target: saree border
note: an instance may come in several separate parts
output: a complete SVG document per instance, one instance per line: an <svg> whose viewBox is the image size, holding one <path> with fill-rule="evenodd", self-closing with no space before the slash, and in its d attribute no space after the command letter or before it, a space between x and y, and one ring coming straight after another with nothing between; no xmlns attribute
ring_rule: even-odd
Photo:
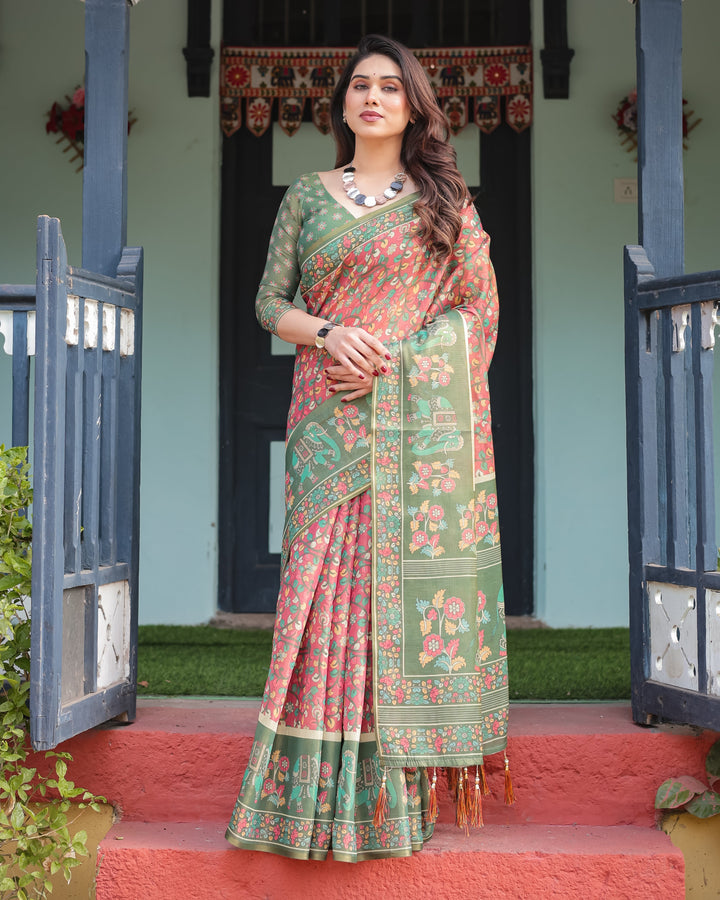
<svg viewBox="0 0 720 900"><path fill-rule="evenodd" d="M449 591L461 595L445 598L445 589L435 593L432 603L440 607L453 601L468 611L461 628L451 622L452 634L466 631L466 637L447 641L466 655L449 660L447 672L406 670L406 654L420 650L420 666L434 661L411 632L414 613L407 598L406 545L415 508L405 508L408 461L402 458L418 434L406 429L405 419L418 418L407 413L407 401L413 400L429 409L431 421L449 419L462 420L455 432L438 426L430 439L438 442L435 458L463 448L442 443L441 435L462 434L469 437L455 474L461 489L452 501L464 498L467 509L472 509L475 501L474 456L475 421L468 354L468 322L460 308L438 317L425 329L402 343L397 372L373 386L371 458L373 533L372 581L373 699L380 764L391 766L473 765L482 763L485 752L496 752L504 746L505 731L485 741L483 723L486 713L507 708L506 693L491 691L494 700L485 709L481 687L482 668L478 663L478 589L483 578L479 558L488 554L474 542L454 552L452 564L436 563L435 557L414 563L412 582L415 588L424 577L426 593L441 575ZM429 383L409 362L444 348L450 352L456 386L451 403L441 390L432 390L452 380ZM492 548L491 580L497 580L500 559L499 548ZM384 422L379 422L379 407L385 408ZM420 397L408 394L408 382ZM393 515L400 521L396 534ZM378 459L387 463L384 473ZM394 699L384 701L380 693ZM424 599L423 609L431 605Z"/></svg>

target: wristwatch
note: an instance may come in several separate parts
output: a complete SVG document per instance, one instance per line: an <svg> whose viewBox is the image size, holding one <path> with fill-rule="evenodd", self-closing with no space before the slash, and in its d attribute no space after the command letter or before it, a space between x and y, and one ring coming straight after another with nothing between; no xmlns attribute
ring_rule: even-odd
<svg viewBox="0 0 720 900"><path fill-rule="evenodd" d="M318 331L315 338L315 346L319 349L324 349L325 345L325 340L328 333L337 323L327 322Z"/></svg>

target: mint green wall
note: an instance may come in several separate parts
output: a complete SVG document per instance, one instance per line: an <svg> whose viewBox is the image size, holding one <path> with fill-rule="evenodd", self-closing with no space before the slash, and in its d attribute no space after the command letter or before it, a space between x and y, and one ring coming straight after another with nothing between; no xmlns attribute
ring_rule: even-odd
<svg viewBox="0 0 720 900"><path fill-rule="evenodd" d="M627 618L627 578L622 303L622 244L636 241L636 206L613 203L613 178L634 176L633 158L620 147L610 117L620 99L634 84L633 9L626 1L571 0L568 4L568 34L572 48L570 100L543 100L539 49L542 45L542 3L534 2L535 66L535 102L533 132L533 180L536 479L536 613L550 625L623 625Z"/></svg>
<svg viewBox="0 0 720 900"><path fill-rule="evenodd" d="M627 623L627 562L622 264L622 245L637 242L637 206L613 203L613 178L635 176L634 159L620 145L611 116L620 100L635 83L634 29L635 9L624 0L570 0L568 7L569 43L574 49L569 100L543 100L538 50L542 45L542 3L534 2L534 28L536 51L536 96L533 132L533 172L536 465L537 488L536 589L538 616L553 626L620 625ZM684 95L704 120L691 137L686 159L688 269L719 268L717 182L712 150L718 146L718 99L713 93L712 38L720 25L720 10L714 0L696 0L684 5Z"/></svg>
<svg viewBox="0 0 720 900"><path fill-rule="evenodd" d="M138 119L129 138L128 243L145 245L145 286L140 615L143 622L202 622L212 615L216 606L217 532L216 524L218 431L217 387L219 150L218 97L187 99L183 52L187 11L177 0L146 0L131 10L130 105ZM45 111L83 80L84 5L77 0L0 0L0 102L4 124L0 155L2 198L0 205L0 281L35 281L35 217L42 212L61 218L71 261L80 264L82 178L44 130ZM213 0L214 46L219 47L220 2ZM216 95L217 63L211 81Z"/></svg>
<svg viewBox="0 0 720 900"><path fill-rule="evenodd" d="M171 0L146 0L132 9L130 102L139 117L128 144L130 182L128 232L130 243L144 243L146 253L143 396L143 427L141 555L141 621L191 623L205 621L215 612L217 594L218 334L218 300L220 135L217 93L217 58L212 71L212 98L188 98L182 49L186 41L186 4ZM219 49L220 2L213 2L213 45Z"/></svg>
<svg viewBox="0 0 720 900"><path fill-rule="evenodd" d="M718 148L720 144L720 101L718 97L716 65L718 28L720 30L720 7L715 0L695 0L683 4L684 38L683 68L684 72L684 96L688 101L688 108L696 112L696 117L703 120L689 136L689 150L684 154L685 171L686 269L692 271L720 269L720 177L718 173ZM720 374L720 359L716 367Z"/></svg>

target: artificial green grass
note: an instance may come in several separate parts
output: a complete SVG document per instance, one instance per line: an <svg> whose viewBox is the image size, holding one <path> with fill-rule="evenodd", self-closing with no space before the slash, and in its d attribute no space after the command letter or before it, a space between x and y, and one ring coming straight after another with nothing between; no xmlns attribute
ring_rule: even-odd
<svg viewBox="0 0 720 900"><path fill-rule="evenodd" d="M254 697L262 696L271 652L272 636L270 631L217 629L207 626L142 626L139 630L138 695ZM548 629L512 630L508 632L508 648L510 695L512 700L621 700L630 698L630 661L628 628L605 629Z"/></svg>
<svg viewBox="0 0 720 900"><path fill-rule="evenodd" d="M247 697L262 695L267 675L272 643L272 632L255 630L230 630L213 628L208 626L140 626L139 631L138 666L138 694L177 696L224 696Z"/></svg>
<svg viewBox="0 0 720 900"><path fill-rule="evenodd" d="M630 698L630 661L629 630L622 628L600 629L543 629L508 631L508 654L510 695L512 700L622 700Z"/></svg>

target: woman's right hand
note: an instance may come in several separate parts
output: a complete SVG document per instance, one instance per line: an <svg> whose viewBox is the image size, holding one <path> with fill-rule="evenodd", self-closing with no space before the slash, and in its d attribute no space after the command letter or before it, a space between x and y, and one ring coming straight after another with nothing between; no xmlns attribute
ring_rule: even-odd
<svg viewBox="0 0 720 900"><path fill-rule="evenodd" d="M371 385L371 379L377 373L387 372L387 364L391 357L383 343L362 328L337 325L328 332L325 341L325 349L350 375Z"/></svg>

